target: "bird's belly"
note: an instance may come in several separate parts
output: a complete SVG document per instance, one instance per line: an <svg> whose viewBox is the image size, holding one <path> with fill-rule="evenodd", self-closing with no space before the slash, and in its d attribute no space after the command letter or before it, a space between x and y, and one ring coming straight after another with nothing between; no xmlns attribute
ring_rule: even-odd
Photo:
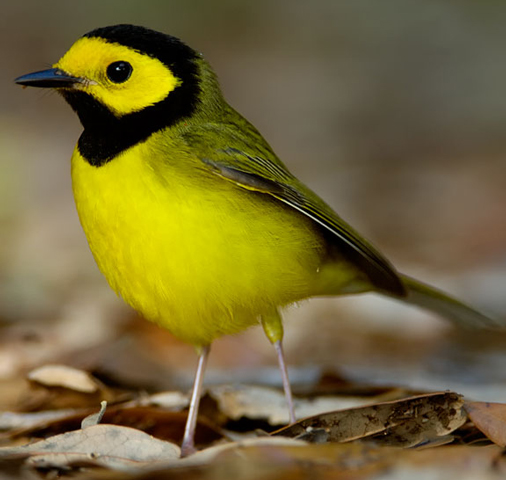
<svg viewBox="0 0 506 480"><path fill-rule="evenodd" d="M203 345L222 335L236 333L257 322L258 316L280 306L311 296L313 283L321 265L325 249L323 240L310 220L263 194L248 191L211 174L205 180L176 175L163 181L133 155L124 155L98 168L90 166L79 154L74 154L72 168L74 193L78 212L92 252L100 269L113 289L146 318L158 323L189 343Z"/></svg>

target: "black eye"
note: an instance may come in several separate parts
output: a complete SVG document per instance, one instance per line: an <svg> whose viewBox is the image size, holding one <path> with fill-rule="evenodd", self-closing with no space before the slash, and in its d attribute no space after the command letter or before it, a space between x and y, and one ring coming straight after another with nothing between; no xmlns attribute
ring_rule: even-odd
<svg viewBox="0 0 506 480"><path fill-rule="evenodd" d="M133 70L133 69L130 63L123 61L118 61L110 64L107 68L107 76L112 82L117 83L122 83L129 79Z"/></svg>

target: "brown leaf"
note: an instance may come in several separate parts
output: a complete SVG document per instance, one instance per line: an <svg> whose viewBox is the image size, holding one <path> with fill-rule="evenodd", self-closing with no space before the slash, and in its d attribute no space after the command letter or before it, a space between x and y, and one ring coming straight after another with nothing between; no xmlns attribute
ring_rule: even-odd
<svg viewBox="0 0 506 480"><path fill-rule="evenodd" d="M369 402L378 402L394 400L404 398L408 396L421 394L424 392L409 390L396 386L381 385L361 383L355 383L343 377L334 371L323 371L320 376L317 383L298 387L297 392L298 396L305 394L313 398L317 395L335 395L352 397L369 398Z"/></svg>
<svg viewBox="0 0 506 480"><path fill-rule="evenodd" d="M243 451L253 448L264 448L269 449L281 447L293 447L296 452L298 448L309 446L306 442L296 439L279 437L265 436L254 438L249 438L242 440L220 444L201 450L190 456L181 459L180 466L192 466L207 465L211 462L220 457L228 452L232 452L241 456Z"/></svg>
<svg viewBox="0 0 506 480"><path fill-rule="evenodd" d="M465 402L464 407L475 426L494 443L502 447L506 447L506 404L501 403L479 402Z"/></svg>
<svg viewBox="0 0 506 480"><path fill-rule="evenodd" d="M109 407L104 416L103 422L132 427L143 431L160 439L171 441L177 443L181 442L187 418L187 412L174 412L152 407L126 407L118 406L117 408L113 407ZM222 433L211 423L204 418L199 416L195 439L197 445L206 445L223 437Z"/></svg>
<svg viewBox="0 0 506 480"><path fill-rule="evenodd" d="M27 378L31 381L47 387L62 387L84 393L94 393L100 390L100 383L87 372L75 368L63 365L46 365L35 369L28 373Z"/></svg>
<svg viewBox="0 0 506 480"><path fill-rule="evenodd" d="M207 389L209 394L217 403L220 411L231 420L238 420L243 417L250 419L260 419L265 420L271 425L281 425L289 423L289 419L285 396L281 390L262 386L242 385L219 385ZM332 396L328 395L311 398L294 398L296 413L302 417L307 417L323 411L342 409L365 404L370 402L369 398L349 396Z"/></svg>
<svg viewBox="0 0 506 480"><path fill-rule="evenodd" d="M500 448L494 445L479 448L457 445L453 445L442 448L398 450L394 461L390 467L388 478L416 480L441 479L476 480L501 480L506 478L506 462Z"/></svg>
<svg viewBox="0 0 506 480"><path fill-rule="evenodd" d="M60 410L54 410L35 412L22 413L5 411L0 413L0 440L5 437L15 436L19 433L23 434L28 433L34 429L42 427L77 414L75 409L67 410L62 409Z"/></svg>
<svg viewBox="0 0 506 480"><path fill-rule="evenodd" d="M182 439L187 417L187 412L173 412L151 406L134 406L114 405L107 408L101 421L104 423L124 426L141 430L159 439L179 443ZM88 409L76 411L69 411L67 415L50 417L47 422L42 416L40 423L30 424L31 414L27 420L28 427L15 430L3 436L12 439L32 437L47 438L61 433L79 429L84 418L89 415L96 413L96 407L92 410ZM223 437L222 433L212 424L204 418L199 417L196 435L196 444L202 446L207 445Z"/></svg>
<svg viewBox="0 0 506 480"><path fill-rule="evenodd" d="M461 426L466 420L466 416L462 409L463 403L461 396L451 392L443 392L418 396L392 402L386 402L352 409L329 412L305 419L277 431L272 434L306 439L310 441L320 442L345 442L361 439L373 440L383 445L410 447L437 440Z"/></svg>
<svg viewBox="0 0 506 480"><path fill-rule="evenodd" d="M110 402L117 397L112 390L108 388L86 371L62 365L46 365L30 371L27 377L30 383L30 390L25 394L25 398L21 400L21 407L25 410L33 410L93 407L103 400Z"/></svg>
<svg viewBox="0 0 506 480"><path fill-rule="evenodd" d="M96 425L87 428L57 435L35 443L19 447L0 449L0 459L4 459L28 455L28 463L38 468L63 468L76 464L83 464L101 466L106 466L110 468L131 470L133 468L145 465L151 465L155 462L166 462L178 459L180 455L180 450L178 446L168 442L157 439L143 432L131 428L112 425Z"/></svg>
<svg viewBox="0 0 506 480"><path fill-rule="evenodd" d="M412 480L445 479L488 480L504 478L505 466L498 446L475 448L459 446L427 450L390 448L358 443L314 445L300 443L286 444L266 443L264 438L249 442L239 442L211 448L193 455L158 472L154 470L142 473L142 480L188 479L209 480L234 479L249 480L263 479L278 480L300 480L305 479L338 480L407 479Z"/></svg>
<svg viewBox="0 0 506 480"><path fill-rule="evenodd" d="M287 480L319 479L324 480L364 480L374 478L389 467L397 454L398 449L384 448L353 444L299 445L260 445L243 448L231 448L223 452L207 469L222 472L222 476L217 475L213 478L240 478L244 480L268 479Z"/></svg>
<svg viewBox="0 0 506 480"><path fill-rule="evenodd" d="M100 423L101 422L106 411L107 406L107 402L102 400L100 410L89 415L84 418L81 423L81 427L82 429L96 425Z"/></svg>

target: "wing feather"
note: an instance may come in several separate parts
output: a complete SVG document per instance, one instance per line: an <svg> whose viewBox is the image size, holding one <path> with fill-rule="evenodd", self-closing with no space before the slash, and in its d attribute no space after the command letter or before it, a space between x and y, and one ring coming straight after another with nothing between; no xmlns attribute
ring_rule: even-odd
<svg viewBox="0 0 506 480"><path fill-rule="evenodd" d="M313 192L292 175L279 159L274 155L265 142L261 144L263 151L257 147L255 153L247 153L251 148L240 137L231 135L229 139L221 137L213 144L226 145L221 149L204 148L205 154L200 160L217 175L244 188L267 194L305 215L332 234L329 236L343 255L365 273L376 287L393 295L402 296L406 294L404 285L394 267L370 244L365 240L329 206ZM215 129L211 128L205 131L206 146L210 145L209 134L215 133ZM186 134L187 141L194 143L197 137ZM239 146L231 146L226 144L237 144Z"/></svg>

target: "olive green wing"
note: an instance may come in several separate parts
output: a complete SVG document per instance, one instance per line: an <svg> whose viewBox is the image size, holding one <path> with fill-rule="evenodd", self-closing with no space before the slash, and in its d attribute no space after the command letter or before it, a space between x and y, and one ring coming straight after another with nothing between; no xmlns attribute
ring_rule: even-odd
<svg viewBox="0 0 506 480"><path fill-rule="evenodd" d="M202 146L196 151L201 151L200 160L214 173L244 188L267 194L273 197L310 218L333 235L331 236L339 250L347 259L365 273L376 287L381 290L397 296L405 296L405 289L396 271L384 257L343 220L322 200L313 192L294 177L268 147L261 136L253 148L245 144L242 137L231 135L229 130L222 136L214 128L209 128L202 137L205 141L199 142L200 133L196 136L186 136L192 145ZM210 149L209 145L223 145L223 148ZM209 142L209 136L213 137L217 133L216 142ZM249 153L255 148L255 153ZM236 144L238 148L229 144Z"/></svg>
<svg viewBox="0 0 506 480"><path fill-rule="evenodd" d="M263 158L250 156L244 152L233 149L217 152L213 159L203 157L202 161L218 175L244 188L267 194L275 198L307 216L330 232L341 254L367 274L372 283L381 291L393 297L402 297L403 301L432 311L452 321L460 326L475 328L504 328L504 323L488 317L456 299L437 289L405 275L397 273L387 260L335 213L326 203L294 177L280 164L270 163Z"/></svg>

